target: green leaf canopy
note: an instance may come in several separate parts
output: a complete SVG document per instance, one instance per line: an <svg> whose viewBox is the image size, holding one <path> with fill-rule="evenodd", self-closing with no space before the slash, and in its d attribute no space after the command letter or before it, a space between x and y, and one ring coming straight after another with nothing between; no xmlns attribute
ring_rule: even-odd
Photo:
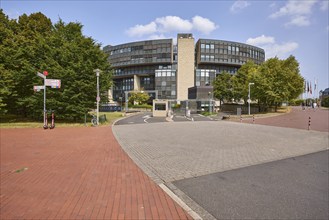
<svg viewBox="0 0 329 220"><path fill-rule="evenodd" d="M48 79L61 79L61 89L47 87L47 110L51 109L57 111L57 117L69 120L77 120L84 117L84 114L95 107L97 91L96 90L96 75L93 70L98 69L102 70L100 77L100 92L103 103L107 101L107 92L112 84L112 72L106 54L101 50L101 45L96 43L91 37L85 37L82 33L82 24L75 22L71 22L66 24L61 20L54 24L52 24L51 20L41 13L35 13L28 16L24 14L16 20L10 20L0 9L0 67L1 75L0 82L1 86L0 113L13 113L36 118L41 116L43 111L43 92L33 92L33 85L43 85L43 79L39 78L36 74L45 70L49 72Z"/></svg>

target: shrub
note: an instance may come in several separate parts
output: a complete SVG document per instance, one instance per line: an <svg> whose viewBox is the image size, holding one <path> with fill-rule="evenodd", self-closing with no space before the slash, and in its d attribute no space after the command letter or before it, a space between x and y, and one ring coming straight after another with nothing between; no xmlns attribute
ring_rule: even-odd
<svg viewBox="0 0 329 220"><path fill-rule="evenodd" d="M293 106L299 106L305 101L302 99L294 99L290 101L289 104Z"/></svg>
<svg viewBox="0 0 329 220"><path fill-rule="evenodd" d="M329 107L329 96L327 98L326 96L323 100L322 98L321 106L325 107Z"/></svg>

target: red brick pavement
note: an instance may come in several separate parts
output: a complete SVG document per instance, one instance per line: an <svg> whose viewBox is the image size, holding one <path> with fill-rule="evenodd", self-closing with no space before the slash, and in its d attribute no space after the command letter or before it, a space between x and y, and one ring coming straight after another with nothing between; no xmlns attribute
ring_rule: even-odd
<svg viewBox="0 0 329 220"><path fill-rule="evenodd" d="M304 110L300 107L293 107L290 113L285 114L278 116L263 118L257 118L257 114L255 117L255 124L269 125L273 126L293 128L302 129L308 129L308 125L309 117L311 117L311 121L310 130L320 131L325 132L329 132L329 109L316 109L308 108ZM252 123L252 119L247 119L242 122L248 123Z"/></svg>
<svg viewBox="0 0 329 220"><path fill-rule="evenodd" d="M0 219L7 219L193 219L176 203L157 185L141 171L121 148L113 135L110 127L102 127L92 128L57 128L53 130L33 129L0 129L1 135L1 168Z"/></svg>

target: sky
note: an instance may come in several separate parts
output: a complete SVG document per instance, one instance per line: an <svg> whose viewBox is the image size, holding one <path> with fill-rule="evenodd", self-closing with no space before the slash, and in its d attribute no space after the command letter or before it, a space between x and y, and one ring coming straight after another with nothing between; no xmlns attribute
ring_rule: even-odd
<svg viewBox="0 0 329 220"><path fill-rule="evenodd" d="M196 41L200 38L234 41L253 45L265 49L266 59L276 56L280 59L284 59L291 55L295 56L300 65L300 73L308 82L312 82L313 88L316 80L318 89L314 93L329 87L328 52L328 37L329 31L328 0L270 1L247 1L243 0L233 1L186 1L158 1L154 0L142 1L119 1L103 0L99 1L77 0L70 1L56 0L0 0L0 7L9 18L17 20L20 15L41 12L55 23L61 18L65 23L78 22L83 25L83 34L92 38L103 46L120 44L151 39L172 38L176 41L177 33L192 33Z"/></svg>

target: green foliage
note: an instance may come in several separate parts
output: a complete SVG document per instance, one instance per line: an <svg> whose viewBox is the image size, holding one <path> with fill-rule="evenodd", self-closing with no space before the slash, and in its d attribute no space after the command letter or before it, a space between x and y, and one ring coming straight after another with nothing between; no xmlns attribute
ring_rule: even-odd
<svg viewBox="0 0 329 220"><path fill-rule="evenodd" d="M326 97L322 100L321 105L321 106L325 107L329 107L329 96L327 97Z"/></svg>
<svg viewBox="0 0 329 220"><path fill-rule="evenodd" d="M300 74L299 69L299 64L296 59L292 56L291 56L285 60L281 60L276 57L269 59L263 63L260 67L259 72L252 77L252 79L255 83L254 88L252 91L252 97L258 99L259 104L266 107L273 106L278 107L282 102L291 100L297 98L303 91L304 80Z"/></svg>
<svg viewBox="0 0 329 220"><path fill-rule="evenodd" d="M241 66L241 67L233 77L232 79L234 91L233 89L233 97L237 100L243 99L246 104L247 102L249 90L249 83L252 82L252 77L256 74L257 74L259 66L254 63L255 62L249 61L248 62Z"/></svg>
<svg viewBox="0 0 329 220"><path fill-rule="evenodd" d="M302 99L292 99L294 100L290 100L289 104L293 106L299 106L304 102L306 102Z"/></svg>
<svg viewBox="0 0 329 220"><path fill-rule="evenodd" d="M130 108L134 108L147 109L151 109L154 107L152 105L144 104L140 105L134 105L130 106Z"/></svg>
<svg viewBox="0 0 329 220"><path fill-rule="evenodd" d="M97 68L103 70L100 76L100 92L102 101L106 101L107 97L106 93L111 85L111 72L109 64L107 60L107 55L101 50L100 45L95 43L93 39L83 36L82 31L83 26L79 23L70 23L66 24L60 19L54 26L49 18L40 13L20 16L18 20L10 20L0 9L0 64L1 75L0 82L1 87L0 92L1 97L0 102L0 113L10 113L37 118L42 115L43 109L43 91L33 92L33 85L43 85L43 79L39 78L35 73L47 70L49 73L48 79L61 79L61 89L55 89L47 87L47 109L52 109L56 111L57 117L69 120L77 120L83 118L85 113L95 107L96 99L96 74L92 71Z"/></svg>
<svg viewBox="0 0 329 220"><path fill-rule="evenodd" d="M218 115L216 113L212 113L208 111L204 111L206 112L201 112L201 115L206 116Z"/></svg>
<svg viewBox="0 0 329 220"><path fill-rule="evenodd" d="M146 93L138 91L131 93L129 98L129 102L131 103L135 103L136 101L137 105L147 104L146 103L150 98L150 96Z"/></svg>
<svg viewBox="0 0 329 220"><path fill-rule="evenodd" d="M229 100L233 98L237 100L244 99L245 103L247 103L249 89L247 85L251 82L255 83L251 87L251 99L258 101L259 106L265 109L272 106L278 107L282 102L296 99L303 91L304 80L300 74L299 69L299 64L295 57L291 56L285 60L281 60L276 57L267 60L259 66L250 61L243 65L242 66L235 75L231 76L230 74L226 73L219 74L214 82L214 91L215 97L221 100Z"/></svg>
<svg viewBox="0 0 329 220"><path fill-rule="evenodd" d="M231 100L233 97L233 92L232 75L226 72L224 72L218 75L217 76L213 83L214 91L214 96L218 99L222 101L227 100Z"/></svg>
<svg viewBox="0 0 329 220"><path fill-rule="evenodd" d="M171 107L174 109L180 109L181 108L181 104L175 104Z"/></svg>

